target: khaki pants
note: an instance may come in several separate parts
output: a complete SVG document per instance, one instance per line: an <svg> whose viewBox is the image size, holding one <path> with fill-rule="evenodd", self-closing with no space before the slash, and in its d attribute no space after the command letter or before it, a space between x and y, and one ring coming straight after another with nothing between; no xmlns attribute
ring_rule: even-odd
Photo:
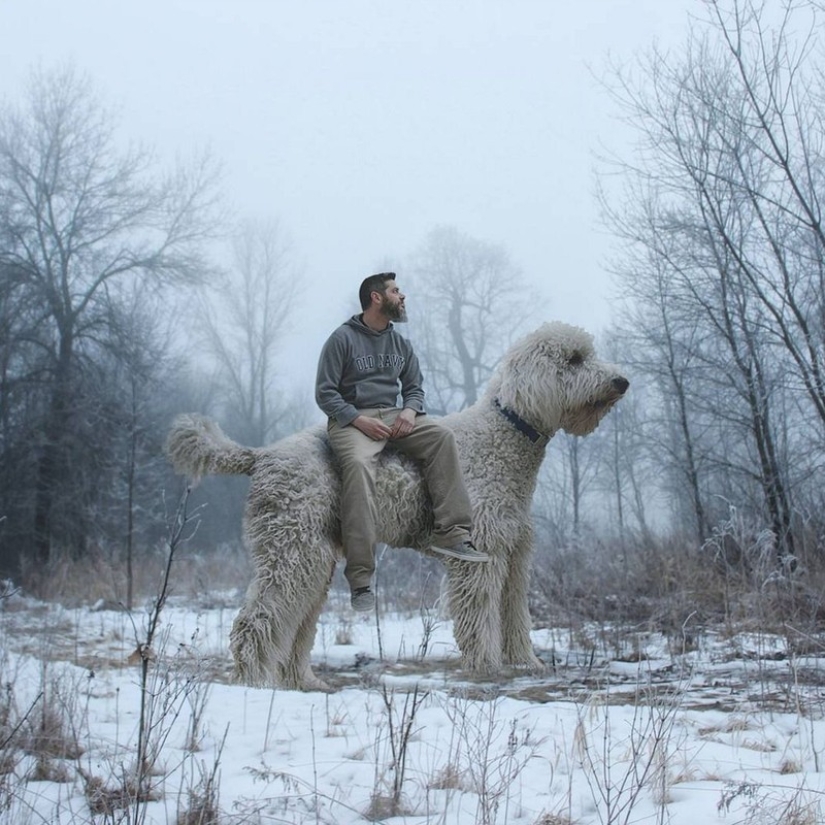
<svg viewBox="0 0 825 825"><path fill-rule="evenodd" d="M461 471L455 440L451 431L425 415L417 415L414 429L406 437L374 441L352 425L342 427L333 419L329 419L328 432L330 443L340 462L342 471L341 514L343 547L346 560L345 575L352 589L369 586L374 569L374 546L376 542L375 476L378 456L388 446L422 462L422 471L433 505L435 544L447 547L469 538L471 527L471 507ZM358 414L379 418L390 427L400 412L398 408L361 409Z"/></svg>

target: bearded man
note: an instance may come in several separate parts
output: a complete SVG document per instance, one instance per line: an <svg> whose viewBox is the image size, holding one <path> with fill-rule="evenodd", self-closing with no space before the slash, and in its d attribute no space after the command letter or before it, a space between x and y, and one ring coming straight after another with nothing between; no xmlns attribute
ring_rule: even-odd
<svg viewBox="0 0 825 825"><path fill-rule="evenodd" d="M363 312L349 319L332 333L321 351L316 380L316 401L328 418L328 437L341 466L342 481L340 506L343 550L346 560L345 575L351 590L351 607L358 612L374 610L375 598L370 585L375 566L374 547L377 540L375 492L377 458L387 446L421 461L422 474L433 502L435 552L463 561L486 562L490 557L476 549L471 542L471 509L452 432L425 414L421 367L409 341L396 331L393 322L406 322L405 297L395 281L395 273L387 272L366 277L359 288L359 299Z"/></svg>

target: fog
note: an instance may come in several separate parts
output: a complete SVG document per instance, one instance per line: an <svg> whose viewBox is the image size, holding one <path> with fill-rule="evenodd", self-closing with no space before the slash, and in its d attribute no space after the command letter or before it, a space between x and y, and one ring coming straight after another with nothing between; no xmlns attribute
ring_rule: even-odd
<svg viewBox="0 0 825 825"><path fill-rule="evenodd" d="M624 150L627 138L600 83L611 59L623 63L656 42L665 48L684 39L689 11L699 11L699 0L584 0L576 3L467 1L416 3L339 2L223 2L170 0L129 4L89 0L5 2L0 15L4 44L0 60L0 92L7 99L21 96L30 69L70 63L90 76L106 100L118 108L124 136L152 145L169 160L207 147L223 164L225 193L237 215L277 220L291 239L305 286L283 354L298 375L314 362L324 338L352 306L359 280L388 260L401 262L399 276L413 316L417 311L415 282L404 277L403 262L435 225L448 224L478 239L504 246L533 287L523 300L547 319L558 318L597 331L609 323L614 293L606 269L614 241L600 228L594 174L598 153Z"/></svg>

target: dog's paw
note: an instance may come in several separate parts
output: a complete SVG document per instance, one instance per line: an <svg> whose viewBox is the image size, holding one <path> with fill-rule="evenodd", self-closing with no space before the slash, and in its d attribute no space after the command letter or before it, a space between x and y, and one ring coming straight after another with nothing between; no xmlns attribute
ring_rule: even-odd
<svg viewBox="0 0 825 825"><path fill-rule="evenodd" d="M323 680L313 674L309 677L303 679L299 687L300 690L304 692L317 692L332 693L336 692L336 689Z"/></svg>
<svg viewBox="0 0 825 825"><path fill-rule="evenodd" d="M521 657L508 662L508 665L518 670L535 674L539 674L547 671L550 666L533 654L527 657Z"/></svg>

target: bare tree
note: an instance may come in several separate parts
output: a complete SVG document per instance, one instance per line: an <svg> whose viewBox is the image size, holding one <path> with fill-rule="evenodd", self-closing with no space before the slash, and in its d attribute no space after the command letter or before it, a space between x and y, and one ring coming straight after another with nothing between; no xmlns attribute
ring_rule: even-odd
<svg viewBox="0 0 825 825"><path fill-rule="evenodd" d="M582 512L583 502L588 489L594 482L599 468L599 458L598 451L585 444L581 438L563 433L556 435L559 440L559 451L563 457L559 467L569 480L569 485L565 485L569 491L569 510L572 520L571 527L573 536L578 536L582 528Z"/></svg>
<svg viewBox="0 0 825 825"><path fill-rule="evenodd" d="M646 459L659 486L669 490L674 524L701 542L711 533L712 519L708 511L710 494L707 483L709 469L718 450L708 435L707 419L698 415L695 402L707 380L707 365L704 353L707 335L692 299L681 287L682 276L679 269L671 264L675 253L668 245L672 237L661 231L647 201L640 199L639 208L619 230L635 244L628 248L618 270L623 288L625 305L619 315L622 320L614 333L622 354L619 360L634 372L634 400L646 384L646 401L643 421L644 435L636 438L639 451Z"/></svg>
<svg viewBox="0 0 825 825"><path fill-rule="evenodd" d="M597 511L603 511L613 534L622 542L631 531L636 531L646 540L650 540L649 511L655 509L656 490L660 483L659 465L651 451L647 436L647 427L650 422L649 388L634 375L632 383L633 391L597 431L584 441L585 448L595 454L597 461L593 486L595 495L604 499ZM623 348L624 340L609 332L600 343L599 350L606 358L632 370L633 355ZM605 526L600 524L600 530L604 532Z"/></svg>
<svg viewBox="0 0 825 825"><path fill-rule="evenodd" d="M532 304L523 300L527 287L521 273L503 247L475 239L453 227L444 226L433 229L413 257L411 269L414 277L414 287L421 309L415 313L411 324L427 382L428 404L431 411L442 414L474 404L493 370L498 358L517 335L523 333L533 316Z"/></svg>
<svg viewBox="0 0 825 825"><path fill-rule="evenodd" d="M134 571L140 536L152 537L152 527L157 533L165 524L162 495L166 462L162 452L161 441L171 415L166 403L171 385L180 383L175 361L171 356L171 319L163 315L160 298L144 285L139 285L130 296L125 296L110 308L108 349L111 363L107 371L111 392L119 402L112 404L117 432L110 454L110 496L101 496L101 505L109 513L109 520L102 516L101 521L112 520L110 534L122 539L126 571L125 606L131 611L134 597Z"/></svg>
<svg viewBox="0 0 825 825"><path fill-rule="evenodd" d="M19 281L19 294L33 308L27 339L38 352L40 388L44 405L36 432L35 485L33 512L34 559L39 566L48 562L58 529L62 541L81 542L71 501L83 453L83 417L87 414L95 354L107 336L108 303L137 282L150 281L158 288L172 282L195 282L207 269L199 247L213 229L215 172L206 158L162 177L151 154L141 149L121 150L115 134L115 120L86 80L71 69L34 73L24 103L6 107L0 116L0 226L4 242L0 250L0 264ZM55 523L58 503L62 510L62 523Z"/></svg>
<svg viewBox="0 0 825 825"><path fill-rule="evenodd" d="M35 436L34 423L42 413L42 402L38 390L41 377L41 361L39 349L39 310L24 289L22 274L15 268L0 264L0 518L0 545L15 546L22 539L31 537L26 532L32 516L30 497L25 494L34 487L30 446ZM6 246L5 238L0 245Z"/></svg>
<svg viewBox="0 0 825 825"><path fill-rule="evenodd" d="M646 327L648 348L658 351L658 365L682 365L670 374L689 392L671 396L671 410L680 416L685 454L692 461L683 471L692 484L698 530L707 530L706 501L702 501L700 472L711 473L715 490L747 499L766 515L782 552L794 553L793 515L795 491L813 471L811 446L821 444L825 420L825 269L821 206L825 146L819 70L812 60L819 50L816 5L793 1L774 7L745 0L707 3L708 20L694 26L681 59L654 51L639 63L640 80L621 70L616 96L640 139L635 161L621 164L627 183L625 204L612 210L612 226L635 247L647 249L650 264L641 271L618 267L638 298L657 303L660 323ZM712 434L717 450L698 461L696 435L702 430L705 445Z"/></svg>
<svg viewBox="0 0 825 825"><path fill-rule="evenodd" d="M233 239L231 268L223 273L206 296L203 315L207 349L215 360L227 417L245 443L260 446L274 440L279 433L281 420L288 405L283 392L276 394L276 381L279 375L277 352L288 329L295 306L298 278L292 247L276 221L266 223L246 221Z"/></svg>

